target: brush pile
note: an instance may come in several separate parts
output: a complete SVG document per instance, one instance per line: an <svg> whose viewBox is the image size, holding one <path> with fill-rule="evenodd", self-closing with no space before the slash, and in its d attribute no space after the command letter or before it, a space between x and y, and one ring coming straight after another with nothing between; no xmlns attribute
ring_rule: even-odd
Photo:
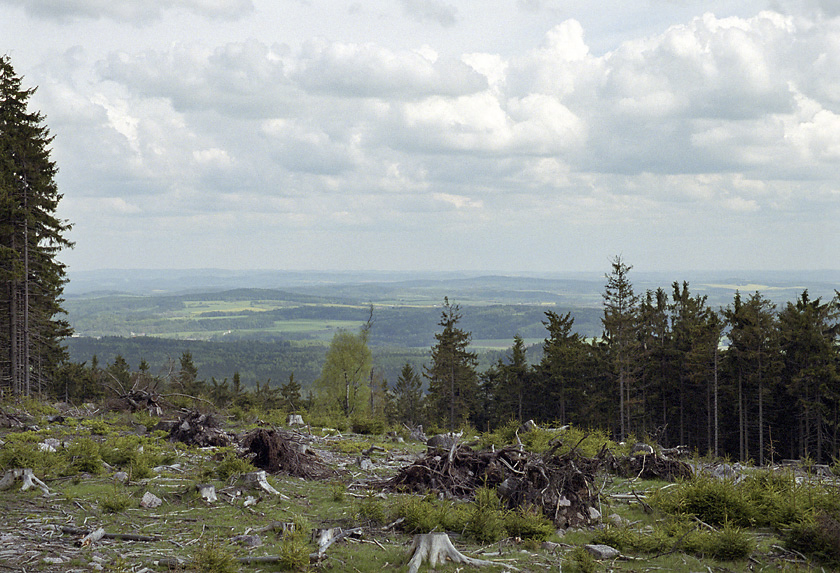
<svg viewBox="0 0 840 573"><path fill-rule="evenodd" d="M538 507L559 527L575 527L587 524L600 517L594 507L597 503L597 488L594 484L596 475L610 457L605 449L594 458L587 458L573 450L561 455L556 455L558 445L541 455L525 451L519 446L508 446L495 451L475 451L466 446L456 443L448 450L430 449L424 457L399 471L395 476L379 485L392 491L424 493L434 492L448 498L473 499L477 487L495 488L508 509Z"/></svg>
<svg viewBox="0 0 840 573"><path fill-rule="evenodd" d="M169 437L170 441L179 441L189 445L201 447L208 447L212 446L221 447L230 446L233 442L232 436L220 428L219 420L213 414L203 414L196 411L192 411L187 413L171 427Z"/></svg>
<svg viewBox="0 0 840 573"><path fill-rule="evenodd" d="M245 451L245 455L254 465L271 473L282 473L311 480L335 477L336 473L325 464L320 458L297 434L281 430L260 428L247 433L241 441L241 446Z"/></svg>

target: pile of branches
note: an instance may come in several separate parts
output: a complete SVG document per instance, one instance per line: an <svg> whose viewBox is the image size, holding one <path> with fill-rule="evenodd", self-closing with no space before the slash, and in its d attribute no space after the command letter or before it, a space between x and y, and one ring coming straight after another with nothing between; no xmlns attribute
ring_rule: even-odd
<svg viewBox="0 0 840 573"><path fill-rule="evenodd" d="M246 456L254 465L271 473L283 473L296 477L301 477L305 479L326 479L335 476L335 472L330 468L294 433L276 429L270 429L258 428L245 435L241 442L241 446L245 451Z"/></svg>
<svg viewBox="0 0 840 573"><path fill-rule="evenodd" d="M559 443L542 455L524 451L518 446L508 446L495 451L475 451L468 447L456 443L447 451L431 450L422 458L399 471L395 476L378 485L393 491L425 493L435 492L451 498L472 499L478 487L495 488L508 509L537 506L559 527L579 526L587 523L596 516L590 509L596 505L598 491L594 484L596 475L608 458L606 450L594 458L588 458L576 452L575 448L565 454L556 455Z"/></svg>
<svg viewBox="0 0 840 573"><path fill-rule="evenodd" d="M233 441L231 436L220 428L219 420L212 414L203 414L196 411L188 412L174 424L170 431L169 437L170 441L179 441L189 445L194 445L200 447L208 447L212 446L221 447L230 446Z"/></svg>
<svg viewBox="0 0 840 573"><path fill-rule="evenodd" d="M631 455L619 462L620 474L626 477L635 477L643 479L660 479L673 482L679 479L690 479L694 473L690 465L685 462L662 455L657 454L655 450L651 453L644 453L637 455Z"/></svg>

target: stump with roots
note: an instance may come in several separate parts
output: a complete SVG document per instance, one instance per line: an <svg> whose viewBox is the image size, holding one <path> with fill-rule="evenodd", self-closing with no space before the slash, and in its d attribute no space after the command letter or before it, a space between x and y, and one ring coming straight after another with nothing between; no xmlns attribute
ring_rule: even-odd
<svg viewBox="0 0 840 573"><path fill-rule="evenodd" d="M415 534L412 546L413 555L409 563L409 573L417 573L423 562L428 560L431 567L435 567L439 563L443 563L448 559L455 563L460 563L473 566L499 565L497 563L468 557L459 552L452 544L450 539L446 533ZM514 569L507 565L508 569Z"/></svg>

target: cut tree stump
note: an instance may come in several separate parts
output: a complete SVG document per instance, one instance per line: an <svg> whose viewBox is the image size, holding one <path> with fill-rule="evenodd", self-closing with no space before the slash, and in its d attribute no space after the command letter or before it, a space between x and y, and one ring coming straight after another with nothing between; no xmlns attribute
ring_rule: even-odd
<svg viewBox="0 0 840 573"><path fill-rule="evenodd" d="M446 533L415 534L412 546L413 555L409 563L409 573L417 573L421 565L428 560L431 567L436 567L439 563L443 564L448 559L456 563L461 563L472 566L504 566L509 569L519 571L509 565L495 563L491 561L477 559L466 556L459 552L452 544L450 539Z"/></svg>
<svg viewBox="0 0 840 573"><path fill-rule="evenodd" d="M6 471L2 479L0 479L0 490L5 490L11 488L14 483L17 479L21 479L23 483L21 487L21 491L25 491L31 488L36 487L40 488L45 495L49 495L50 491L44 482L34 476L33 470L29 468L22 469L21 468L11 469Z"/></svg>

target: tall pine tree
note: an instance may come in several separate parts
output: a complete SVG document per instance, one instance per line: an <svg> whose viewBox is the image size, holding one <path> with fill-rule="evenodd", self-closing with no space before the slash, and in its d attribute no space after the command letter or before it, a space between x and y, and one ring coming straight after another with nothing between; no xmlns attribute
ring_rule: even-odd
<svg viewBox="0 0 840 573"><path fill-rule="evenodd" d="M8 56L0 56L0 309L0 388L6 388L16 395L28 395L41 391L54 376L59 365L66 357L60 341L71 333L69 324L60 317L66 267L55 258L61 249L73 246L65 236L71 226L55 216L60 198L55 181L57 168L50 158L50 146L52 139L40 113L28 111L28 102L35 90L22 88L22 79L16 75Z"/></svg>
<svg viewBox="0 0 840 573"><path fill-rule="evenodd" d="M441 332L435 334L436 343L431 350L431 365L424 368L424 374L429 380L429 404L433 418L442 423L447 423L451 432L468 419L475 409L478 395L477 354L468 350L471 334L458 327L461 316L459 306L450 304L448 298L445 298L444 307L439 324L442 328Z"/></svg>

